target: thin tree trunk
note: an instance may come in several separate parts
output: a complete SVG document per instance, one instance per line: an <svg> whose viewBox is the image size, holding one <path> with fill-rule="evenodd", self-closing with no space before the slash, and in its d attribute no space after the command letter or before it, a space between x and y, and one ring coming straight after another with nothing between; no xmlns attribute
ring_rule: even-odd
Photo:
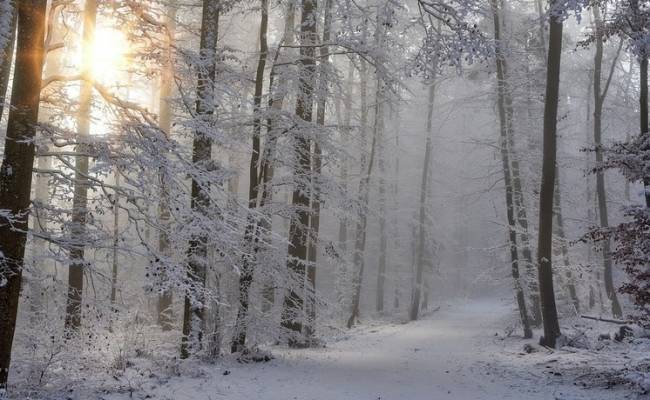
<svg viewBox="0 0 650 400"><path fill-rule="evenodd" d="M337 275L340 281L336 286L337 300L338 304L342 306L345 302L345 282L348 271L347 257L348 247L348 228L349 220L344 216L339 220L338 241L340 246L342 257L342 262L337 263ZM344 103L345 110L343 124L341 131L343 143L348 145L352 130L351 124L354 75L354 66L352 61L350 61L346 82L347 89L345 94ZM341 170L341 179L343 187L347 193L349 185L348 181L349 177L348 168L349 170L349 163L347 157L343 158Z"/></svg>
<svg viewBox="0 0 650 400"><path fill-rule="evenodd" d="M318 181L319 177L322 173L322 152L320 144L318 140L314 140L314 150L312 158L312 191L310 223L310 230L308 254L308 268L307 277L309 287L307 289L307 316L306 335L311 341L315 332L316 310L316 269L320 224L321 201L320 200L320 189L313 183ZM321 66L318 92L317 113L317 125L324 127L326 116L326 108L328 93L328 81L325 75L329 66L329 46L323 45L320 49ZM332 10L333 0L326 0L324 7L324 18L322 44L329 44L331 32Z"/></svg>
<svg viewBox="0 0 650 400"><path fill-rule="evenodd" d="M290 219L289 238L290 244L288 248L289 292L285 295L282 316L282 326L290 332L289 344L294 346L303 344L299 338L303 328L303 322L301 316L304 305L304 279L306 275L306 271L309 229L309 196L300 184L296 183L293 191L292 202L296 215ZM316 26L317 0L302 0L301 29L301 49L299 91L296 102L296 115L308 124L312 119L315 74L316 70L315 58ZM310 155L311 149L309 140L299 132L295 140L295 148L297 156L297 164L294 171L294 176L299 179L309 176L311 169Z"/></svg>
<svg viewBox="0 0 650 400"><path fill-rule="evenodd" d="M353 264L356 269L353 279L353 293L351 310L351 314L347 322L347 327L350 328L357 322L360 312L360 299L362 283L365 265L365 251L367 231L367 209L369 202L370 183L374 162L377 144L377 124L375 121L375 130L372 140L370 156L367 165L367 171L361 178L358 191L360 208L356 225L355 240L354 259ZM378 112L375 116L377 119Z"/></svg>
<svg viewBox="0 0 650 400"><path fill-rule="evenodd" d="M84 13L82 48L82 74L84 78L81 83L77 124L77 154L75 158L75 172L72 211L69 255L70 259L68 283L68 292L65 324L66 334L71 334L78 331L81 325L83 286L85 262L85 248L84 244L86 227L89 179L89 160L87 155L88 141L90 135L92 96L92 57L97 11L97 0L86 0L85 4Z"/></svg>
<svg viewBox="0 0 650 400"><path fill-rule="evenodd" d="M184 303L183 328L183 334L181 346L181 358L187 358L190 354L200 350L203 333L205 302L203 293L206 276L208 251L207 247L208 237L201 235L191 239L188 257L188 280L192 289L196 291L194 294L186 293ZM202 61L198 74L196 112L198 117L207 120L214 114L214 85L216 77L216 55L221 7L221 0L203 0L200 46L200 56ZM197 165L210 161L212 157L212 139L204 132L198 130L194 133L193 148L193 164ZM194 212L202 213L206 212L210 202L209 187L193 178L191 194L191 207Z"/></svg>
<svg viewBox="0 0 650 400"><path fill-rule="evenodd" d="M113 245L111 283L111 291L110 298L111 306L115 308L117 297L118 264L119 229L119 196L117 192L115 192L113 202L114 200L113 209ZM116 168L115 173L115 184L118 188L120 184L119 179L119 172Z"/></svg>
<svg viewBox="0 0 650 400"><path fill-rule="evenodd" d="M385 163L384 159L385 155L384 146L380 144L378 156L379 182L378 195L379 193L379 233L380 237L379 254L376 295L376 311L380 313L384 311L384 303L387 268L387 246L388 242L386 224L386 194ZM383 127L383 115L379 115L380 121Z"/></svg>
<svg viewBox="0 0 650 400"><path fill-rule="evenodd" d="M502 52L500 13L496 0L492 0L491 5L493 15L494 33L497 44L496 50L497 86L498 103L500 127L501 153L505 186L509 244L511 263L511 273L514 281L516 298L525 338L532 337L523 288L520 277L515 214L516 200L517 196L514 191L510 157L513 143L511 127L512 127L512 109L508 94L505 57ZM527 222L524 213L523 203L517 206L519 221L523 228L527 228ZM525 235L521 240L527 240L527 230ZM519 183L519 194L522 189Z"/></svg>
<svg viewBox="0 0 650 400"><path fill-rule="evenodd" d="M16 6L16 0L0 0L0 16L10 23L6 26L0 27L0 118L1 120L6 99L6 95L13 58L14 46L16 30L17 13Z"/></svg>
<svg viewBox="0 0 650 400"><path fill-rule="evenodd" d="M569 294L570 299L574 307L576 314L580 312L580 306L573 275L570 266L570 262L567 242L564 227L564 223L562 211L562 206L560 184L560 174L559 168L557 171L555 192L554 199L554 203L556 223L556 233L559 241L560 251L566 271L566 288Z"/></svg>
<svg viewBox="0 0 650 400"><path fill-rule="evenodd" d="M33 141L35 137L38 117L44 50L44 39L46 7L47 2L43 0L25 0L18 3L17 49L11 99L4 150L4 157L0 171L0 209L9 211L9 214L0 214L0 251L3 255L4 268L2 275L5 282L0 287L0 393L6 392L22 277L28 218L27 214L30 204L30 194L35 148Z"/></svg>
<svg viewBox="0 0 650 400"><path fill-rule="evenodd" d="M543 131L543 154L542 177L540 192L538 253L538 264L539 284L543 318L544 334L541 343L554 349L557 339L561 334L558 320L553 283L552 256L553 208L556 169L557 121L562 43L562 32L563 28L561 17L552 15L549 19L549 44L547 62L547 71Z"/></svg>
<svg viewBox="0 0 650 400"><path fill-rule="evenodd" d="M601 148L602 144L602 115L603 105L607 90L608 82L605 88L601 90L601 77L603 54L603 23L601 19L599 6L595 5L593 8L595 29L595 41L596 49L594 61L594 143L596 147L596 161L597 165L601 165L603 161L603 156ZM611 307L612 315L616 318L622 317L622 310L613 283L610 240L606 239L603 242L603 275L606 293L608 298L611 302ZM596 193L597 197L600 223L601 227L607 229L609 226L604 172L600 170L596 172Z"/></svg>
<svg viewBox="0 0 650 400"><path fill-rule="evenodd" d="M501 67L503 80L498 83L502 86L505 111L505 117L507 141L506 148L508 156L513 188L513 201L515 209L516 221L520 227L519 235L521 239L520 247L525 269L530 278L528 284L532 309L530 322L535 326L541 326L542 320L540 299L532 253L528 229L529 225L524 194L519 161L516 151L515 143L513 99L508 83L509 79L507 61L503 54L503 48L499 47L500 56L497 62ZM498 40L502 40L501 30L505 24L503 13L497 7L495 14L498 18ZM540 32L542 45L542 55L545 47L544 43L543 28ZM503 7L503 0L498 3Z"/></svg>
<svg viewBox="0 0 650 400"><path fill-rule="evenodd" d="M378 268L376 286L376 312L382 312L384 308L384 294L386 277L387 261L387 243L386 220L386 193L385 160L384 141L383 137L384 131L384 103L386 99L384 95L384 83L378 71L375 70L377 86L376 91L375 110L377 127L379 139L378 144L378 163L379 175L378 179L379 225L379 232L380 238ZM384 41L385 31L388 24L386 20L391 11L389 2L385 2L377 11L377 22L376 41L378 49L385 46Z"/></svg>
<svg viewBox="0 0 650 400"><path fill-rule="evenodd" d="M640 68L639 72L640 80L640 95L639 99L640 109L640 130L642 136L647 136L650 131L649 129L648 116L648 56L644 53L640 61ZM644 177L644 187L646 207L650 207L650 177Z"/></svg>
<svg viewBox="0 0 650 400"><path fill-rule="evenodd" d="M432 147L432 126L433 110L435 98L435 76L429 86L428 108L425 152L424 163L422 171L422 177L420 189L419 216L416 257L416 274L409 317L411 321L417 320L419 316L424 267L424 249L426 237L426 229L425 225L426 219L426 210Z"/></svg>
<svg viewBox="0 0 650 400"><path fill-rule="evenodd" d="M400 188L399 184L400 180L400 137L401 121L400 104L397 100L394 105L391 106L391 121L394 121L395 131L395 137L394 174L393 194L394 210L398 210L400 205L399 198ZM400 305L400 298L401 294L400 287L400 277L402 272L397 264L394 268L394 289L393 308L398 309ZM397 231L395 237L400 237L400 233L398 229L398 215L395 211L393 215L394 226Z"/></svg>
<svg viewBox="0 0 650 400"><path fill-rule="evenodd" d="M172 87L174 75L174 68L173 45L176 27L176 20L177 8L170 4L167 9L166 21L167 31L167 41L165 45L165 63L161 76L159 100L159 128L169 140L172 126ZM169 209L170 195L167 183L168 176L161 172L160 177L160 196L158 214L161 227L158 237L158 245L160 253L165 259L165 263L169 263L172 255L170 247L169 230L171 226L171 214ZM173 298L173 293L167 282L169 278L164 266L159 277L163 287L158 296L157 309L157 322L163 331L170 331L173 327L173 318L171 314L171 309Z"/></svg>

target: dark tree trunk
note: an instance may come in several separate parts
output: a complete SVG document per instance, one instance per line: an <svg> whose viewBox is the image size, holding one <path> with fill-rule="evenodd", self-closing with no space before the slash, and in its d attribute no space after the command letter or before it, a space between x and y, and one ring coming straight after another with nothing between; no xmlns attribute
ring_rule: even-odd
<svg viewBox="0 0 650 400"><path fill-rule="evenodd" d="M549 24L549 39L543 130L543 154L542 179L540 193L538 255L537 259L538 265L539 283L544 331L544 336L541 343L554 349L557 339L561 334L558 320L553 283L552 254L553 212L553 203L555 186L557 130L557 116L559 97L559 89L563 26L560 17L550 15Z"/></svg>
<svg viewBox="0 0 650 400"><path fill-rule="evenodd" d="M22 276L30 200L30 194L35 148L34 141L38 116L44 54L44 40L46 5L46 0L19 1L18 14L17 48L11 100L4 150L4 157L0 171L0 209L9 210L9 215L0 215L0 251L4 257L0 273L7 282L0 287L0 392L6 391Z"/></svg>
<svg viewBox="0 0 650 400"><path fill-rule="evenodd" d="M282 317L282 326L290 332L289 345L301 345L301 335L303 327L303 322L300 315L304 306L304 279L306 275L307 254L308 244L309 211L310 201L308 193L297 182L293 192L292 201L296 215L292 217L289 230L289 239L290 243L288 250L289 290L284 299ZM307 123L312 121L314 83L316 68L314 60L315 56L315 49L313 45L317 42L316 33L316 26L317 0L302 0L301 30L301 44L307 46L301 47L299 90L296 102L296 114L299 118ZM310 155L311 151L310 141L299 132L295 140L295 147L297 158L294 174L295 178L309 176L311 169Z"/></svg>
<svg viewBox="0 0 650 400"><path fill-rule="evenodd" d="M208 237L202 235L192 239L189 244L188 261L188 280L190 288L194 293L186 293L184 302L183 333L181 348L181 358L187 358L192 353L200 349L203 335L202 330L205 309L203 292L205 287L208 251L207 247ZM200 56L203 61L198 73L196 111L197 117L207 120L214 114L214 83L216 76L216 55L221 7L221 0L203 0L200 46ZM208 163L212 157L212 141L207 132L198 130L194 133L193 148L193 162L195 166ZM194 211L200 213L205 213L210 203L209 187L206 183L192 179L191 206ZM195 296L193 302L191 296Z"/></svg>
<svg viewBox="0 0 650 400"><path fill-rule="evenodd" d="M646 54L643 54L640 61L640 95L639 99L640 109L640 130L642 136L647 136L649 131L648 116L648 58ZM644 183L646 207L650 207L650 177L644 177Z"/></svg>

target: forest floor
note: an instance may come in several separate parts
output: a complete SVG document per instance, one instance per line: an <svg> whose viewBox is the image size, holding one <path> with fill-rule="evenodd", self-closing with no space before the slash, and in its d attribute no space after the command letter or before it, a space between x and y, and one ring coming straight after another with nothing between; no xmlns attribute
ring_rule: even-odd
<svg viewBox="0 0 650 400"><path fill-rule="evenodd" d="M643 398L639 388L623 378L629 362L641 362L628 354L634 347L613 344L604 352L570 347L554 352L537 346L531 355L523 351L524 343L535 344L504 333L513 319L513 308L504 301L485 301L481 300L445 305L414 323L360 326L320 349L292 350L281 347L270 347L275 359L266 363L243 364L228 359L216 365L198 364L184 364L180 376L162 379L156 376L138 382L137 387L102 394L97 397L104 400L146 399L173 400L242 400L246 399L275 400L491 400L516 399L521 400L634 399Z"/></svg>

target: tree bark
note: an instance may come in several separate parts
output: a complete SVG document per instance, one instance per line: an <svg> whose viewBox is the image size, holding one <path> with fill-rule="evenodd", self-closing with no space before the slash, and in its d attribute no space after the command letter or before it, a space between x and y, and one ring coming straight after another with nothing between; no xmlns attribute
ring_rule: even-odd
<svg viewBox="0 0 650 400"><path fill-rule="evenodd" d="M604 101L607 91L607 86L601 90L601 77L603 54L603 23L600 14L600 10L598 6L594 5L593 9L595 29L595 42L596 48L594 60L594 88L593 92L594 98L594 143L596 147L596 161L597 165L601 165L603 161L602 147L602 113ZM613 283L611 253L611 244L609 239L603 240L603 275L606 293L608 298L611 302L611 307L612 315L616 318L622 317L622 310ZM601 227L607 229L609 226L604 172L599 169L596 173L596 191L600 223Z"/></svg>
<svg viewBox="0 0 650 400"><path fill-rule="evenodd" d="M254 97L254 111L255 115L253 125L252 152L249 168L249 210L257 209L260 186L259 178L261 150L261 111L265 69L268 51L267 39L268 21L268 0L261 0L261 17L259 35L260 50L255 80ZM254 265L256 261L256 255L258 251L258 234L259 234L257 217L249 216L244 239L245 245L251 249L243 258L239 279L239 306L231 349L232 353L240 352L245 349L247 330L247 321L249 313L249 306L250 288L253 282Z"/></svg>
<svg viewBox="0 0 650 400"><path fill-rule="evenodd" d="M560 174L559 168L557 171L555 192L554 199L554 212L556 220L556 232L559 243L560 251L566 271L566 288L577 315L580 311L580 305L572 272L570 266L570 262L567 242L564 227L564 223L562 211L562 206L560 184Z"/></svg>
<svg viewBox="0 0 650 400"><path fill-rule="evenodd" d="M432 124L433 110L435 98L435 75L430 84L429 89L426 138L425 149L425 153L420 190L418 231L416 253L416 272L411 304L408 318L412 321L417 320L419 315L423 278L425 260L424 259L424 251L426 231L425 223L426 221L426 210L430 168L432 147Z"/></svg>
<svg viewBox="0 0 650 400"><path fill-rule="evenodd" d="M167 33L167 41L165 45L165 59L160 81L159 108L159 128L169 140L172 126L172 87L174 76L174 67L173 46L176 28L176 20L177 8L170 4L167 9L166 21ZM161 172L160 177L160 196L158 212L161 228L158 235L158 245L160 253L165 259L168 264L172 256L170 246L169 230L171 226L171 214L169 209L170 195L167 183L168 176ZM171 314L171 309L173 298L172 290L168 286L167 266L163 266L159 278L163 287L158 296L157 309L157 322L163 331L170 331L173 327L173 318Z"/></svg>
<svg viewBox="0 0 650 400"><path fill-rule="evenodd" d="M1 120L6 99L6 95L13 58L17 16L16 0L0 0L0 15L8 20L9 24L6 31L0 31L0 118Z"/></svg>
<svg viewBox="0 0 650 400"><path fill-rule="evenodd" d="M513 143L511 127L512 127L512 114L511 102L508 101L507 72L505 60L502 49L500 11L496 0L491 0L491 6L493 15L494 33L496 44L497 91L500 129L501 154L506 196L506 210L508 226L508 235L511 264L511 272L514 282L516 298L525 338L532 337L525 298L520 276L515 213L515 206L519 212L520 223L523 228L527 228L527 222L525 218L523 204L516 204L516 195L514 191L510 156ZM527 241L527 231L522 239ZM521 195L521 185L519 184L519 190ZM528 256L530 251L528 246Z"/></svg>
<svg viewBox="0 0 650 400"><path fill-rule="evenodd" d="M307 323L305 331L308 340L312 340L315 333L316 307L316 269L320 224L321 203L320 198L320 189L313 183L317 183L322 172L322 150L318 140L314 140L314 148L312 158L312 189L309 244L308 253L308 270L307 274L309 286L307 290ZM328 98L328 81L325 75L330 62L329 48L326 44L330 41L331 29L333 0L326 0L324 7L324 18L322 40L320 51L321 65L319 83L317 109L317 126L325 127L327 96Z"/></svg>
<svg viewBox="0 0 650 400"><path fill-rule="evenodd" d="M642 136L647 136L649 132L648 113L648 56L644 53L640 60L640 68L639 72L640 76L640 95L639 99L640 109L640 130ZM646 207L650 207L650 177L644 177L644 186Z"/></svg>
<svg viewBox="0 0 650 400"><path fill-rule="evenodd" d="M348 249L348 238L349 222L348 217L344 216L339 220L338 241L340 246L343 262L337 263L337 275L340 281L336 286L337 300L338 304L342 306L345 302L344 284L348 271L347 257ZM350 60L346 83L346 91L343 104L345 111L341 131L343 144L347 144L352 131L351 121L352 111L352 104L354 81L354 64ZM349 185L348 181L349 177L349 164L346 156L342 162L341 173L341 180L343 186L347 193Z"/></svg>
<svg viewBox="0 0 650 400"><path fill-rule="evenodd" d="M370 156L367 165L367 170L361 178L358 191L360 208L355 230L355 244L353 265L356 269L353 278L353 293L351 309L351 314L347 322L347 327L350 328L357 322L360 312L360 302L361 290L365 265L365 251L367 231L367 210L369 202L370 183L374 162L377 144L377 130L375 129L372 140Z"/></svg>
<svg viewBox="0 0 650 400"><path fill-rule="evenodd" d="M5 281L0 287L0 393L6 391L22 276L30 200L30 193L35 150L34 141L38 116L44 54L44 40L46 5L46 0L25 0L18 3L17 47L11 99L4 150L4 157L0 171L0 210L8 210L9 214L0 214L0 252L3 256L3 265L0 271L1 280Z"/></svg>
<svg viewBox="0 0 650 400"><path fill-rule="evenodd" d="M87 195L89 185L88 174L89 162L87 154L87 142L90 135L92 96L92 59L97 11L97 0L86 0L83 16L82 61L82 74L84 78L81 83L77 124L77 154L75 158L75 171L70 238L69 256L70 258L65 326L66 334L71 334L77 332L81 326L84 271L85 265L85 254L84 238L86 229L87 209L88 200Z"/></svg>
<svg viewBox="0 0 650 400"><path fill-rule="evenodd" d="M188 280L190 288L196 292L185 294L181 350L181 358L188 358L190 354L200 350L203 334L202 330L205 306L203 292L205 285L208 251L207 246L208 236L200 235L190 240L188 255ZM214 82L216 78L216 56L221 6L221 0L203 0L200 45L200 55L202 62L198 73L196 111L197 117L207 120L214 114ZM212 139L204 132L198 130L194 132L193 149L193 164L198 165L208 163L212 157ZM210 203L209 186L192 178L191 205L193 211L199 213L206 213Z"/></svg>
<svg viewBox="0 0 650 400"><path fill-rule="evenodd" d="M556 169L557 121L562 43L562 32L563 28L561 17L551 15L549 19L549 40L544 114L543 125L543 154L542 177L540 192L538 253L538 270L544 332L541 343L554 349L557 339L561 334L558 320L553 283L552 255L553 205Z"/></svg>
<svg viewBox="0 0 650 400"><path fill-rule="evenodd" d="M289 231L289 239L290 243L288 250L289 290L284 299L282 317L282 326L290 332L289 344L293 346L304 345L300 338L303 327L301 315L304 305L304 278L306 278L306 271L309 229L309 210L310 202L309 195L296 181L292 197L292 204L295 208L295 215L291 219ZM315 59L316 27L317 0L302 0L301 29L300 67L299 92L296 101L296 114L302 121L306 122L305 126L312 121L315 74L316 70ZM294 178L303 179L310 175L311 167L310 157L311 149L309 140L299 132L294 140L297 159L297 163L294 169ZM296 278L298 282L290 282Z"/></svg>

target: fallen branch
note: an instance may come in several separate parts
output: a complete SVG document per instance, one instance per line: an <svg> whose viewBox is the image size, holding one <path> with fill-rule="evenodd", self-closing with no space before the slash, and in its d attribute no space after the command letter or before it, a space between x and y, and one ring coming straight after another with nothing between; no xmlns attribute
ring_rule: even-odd
<svg viewBox="0 0 650 400"><path fill-rule="evenodd" d="M581 318L599 321L601 322L605 322L622 325L634 323L635 322L627 320L623 320L605 319L605 318L589 316L585 315L581 315Z"/></svg>

